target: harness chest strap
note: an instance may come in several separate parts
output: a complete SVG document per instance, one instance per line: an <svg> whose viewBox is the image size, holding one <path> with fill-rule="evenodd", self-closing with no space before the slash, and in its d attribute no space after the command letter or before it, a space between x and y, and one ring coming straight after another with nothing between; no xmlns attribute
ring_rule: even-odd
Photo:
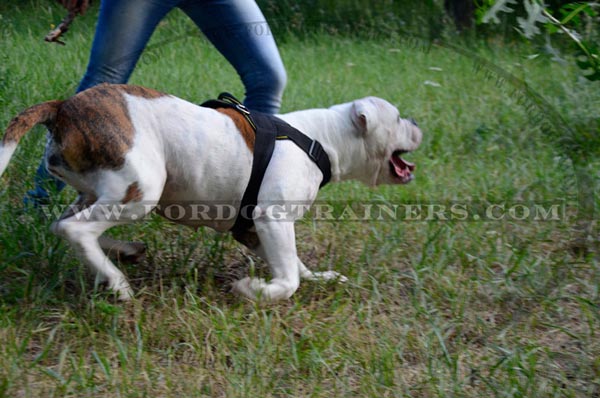
<svg viewBox="0 0 600 398"><path fill-rule="evenodd" d="M234 225L230 230L235 234L244 232L253 226L252 214L257 202L258 195L265 172L272 156L276 140L290 140L303 150L319 168L324 176L320 186L321 188L331 180L331 166L328 156L319 142L307 136L284 121L274 116L256 112L250 113L244 105L229 93L221 93L218 100L211 100L204 102L201 106L217 109L234 109L242 115L255 132L253 154L253 161L250 179L242 199L239 212Z"/></svg>

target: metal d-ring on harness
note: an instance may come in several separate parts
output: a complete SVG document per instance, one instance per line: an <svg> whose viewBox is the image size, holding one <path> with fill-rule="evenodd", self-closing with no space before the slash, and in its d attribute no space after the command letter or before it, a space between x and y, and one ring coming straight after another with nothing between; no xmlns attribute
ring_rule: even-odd
<svg viewBox="0 0 600 398"><path fill-rule="evenodd" d="M252 214L257 202L258 194L268 165L272 156L276 140L290 140L303 150L319 168L324 176L320 186L321 188L331 180L331 165L328 157L321 144L302 133L281 119L274 116L258 112L250 112L242 103L229 93L221 93L217 100L211 100L204 102L201 106L215 109L220 108L234 109L244 116L255 132L254 154L250 179L242 199L239 212L234 225L230 230L235 234L244 232L253 226Z"/></svg>

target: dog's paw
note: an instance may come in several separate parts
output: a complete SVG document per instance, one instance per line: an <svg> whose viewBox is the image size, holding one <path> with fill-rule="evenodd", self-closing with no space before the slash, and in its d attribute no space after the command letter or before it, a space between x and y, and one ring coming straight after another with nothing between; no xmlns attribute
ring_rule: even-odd
<svg viewBox="0 0 600 398"><path fill-rule="evenodd" d="M337 272L333 271L325 271L321 272L311 272L311 274L304 279L315 281L324 281L326 282L331 281L335 281L339 283L344 283L348 281L347 277Z"/></svg>
<svg viewBox="0 0 600 398"><path fill-rule="evenodd" d="M131 300L134 296L133 290L129 286L126 281L124 285L121 281L120 288L115 287L116 285L111 286L111 284L107 279L102 281L98 281L96 287L98 292L109 295L115 300L119 302L127 302Z"/></svg>
<svg viewBox="0 0 600 398"><path fill-rule="evenodd" d="M297 289L299 285L299 280L297 279L289 281L282 279L274 279L269 282L265 282L265 280L260 278L253 278L247 277L234 283L232 287L233 292L254 301L271 302L290 298Z"/></svg>
<svg viewBox="0 0 600 398"><path fill-rule="evenodd" d="M247 277L233 283L232 290L234 293L247 298L254 301L258 299L257 294L263 290L267 285L267 284L263 279L259 278L253 278Z"/></svg>
<svg viewBox="0 0 600 398"><path fill-rule="evenodd" d="M134 297L134 293L126 279L119 279L112 283L108 281L108 289L114 293L119 301L125 302L129 301Z"/></svg>
<svg viewBox="0 0 600 398"><path fill-rule="evenodd" d="M131 300L134 296L133 290L128 287L127 289L122 289L117 291L117 297L119 301L123 302L127 302Z"/></svg>

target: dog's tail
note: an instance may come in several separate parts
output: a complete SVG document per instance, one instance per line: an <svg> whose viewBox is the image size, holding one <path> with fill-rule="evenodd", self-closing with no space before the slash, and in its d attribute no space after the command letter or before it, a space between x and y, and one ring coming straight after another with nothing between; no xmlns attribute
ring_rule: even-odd
<svg viewBox="0 0 600 398"><path fill-rule="evenodd" d="M63 101L55 100L35 105L25 110L13 119L10 122L0 145L0 176L3 174L21 138L37 124L43 124L50 128L54 123L59 108Z"/></svg>

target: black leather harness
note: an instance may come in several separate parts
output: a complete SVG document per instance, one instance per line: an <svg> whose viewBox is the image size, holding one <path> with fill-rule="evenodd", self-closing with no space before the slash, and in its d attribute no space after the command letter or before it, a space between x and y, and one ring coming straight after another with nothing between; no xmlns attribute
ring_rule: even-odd
<svg viewBox="0 0 600 398"><path fill-rule="evenodd" d="M272 156L276 140L291 140L308 155L311 160L318 166L324 176L320 186L321 188L331 180L331 166L328 156L319 142L307 136L278 117L258 112L251 112L239 101L229 93L221 93L217 100L211 100L204 102L201 106L214 109L223 108L234 109L244 116L255 132L255 139L253 160L251 174L249 181L243 196L235 223L231 230L235 234L243 233L253 226L252 214L257 202L258 194L268 165Z"/></svg>

